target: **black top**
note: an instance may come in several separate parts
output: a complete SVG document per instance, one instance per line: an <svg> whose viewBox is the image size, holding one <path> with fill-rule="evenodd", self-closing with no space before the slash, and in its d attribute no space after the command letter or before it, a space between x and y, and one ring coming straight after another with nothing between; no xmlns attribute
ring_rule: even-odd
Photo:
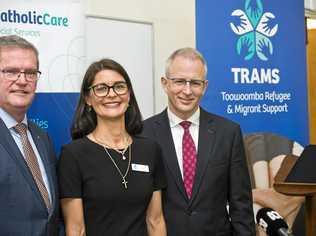
<svg viewBox="0 0 316 236"><path fill-rule="evenodd" d="M131 235L139 236L143 236L147 235L146 223L145 221L147 208L152 196L153 192L166 187L166 181L165 179L160 147L154 142L144 138L138 137L133 137L133 142L125 154L127 160L123 160L122 155L111 149L107 149L124 176L128 165L128 153L131 148L131 166L126 178L128 182L128 187L126 190L121 176L103 147L84 136L84 138L76 140L62 148L58 171L60 187L60 194L61 198L81 198L83 203L86 232L88 236L100 235L104 236L108 235L123 236Z"/></svg>

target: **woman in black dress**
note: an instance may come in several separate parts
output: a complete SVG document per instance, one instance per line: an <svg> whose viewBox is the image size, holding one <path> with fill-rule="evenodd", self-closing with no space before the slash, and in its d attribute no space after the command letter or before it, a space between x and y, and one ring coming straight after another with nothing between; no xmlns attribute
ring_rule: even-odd
<svg viewBox="0 0 316 236"><path fill-rule="evenodd" d="M166 232L161 203L161 189L166 187L160 147L153 141L138 136L142 129L141 115L134 94L129 76L121 65L110 59L103 59L92 64L88 69L83 80L80 97L71 131L73 142L62 147L58 171L60 187L61 203L67 235L110 236L165 236Z"/></svg>

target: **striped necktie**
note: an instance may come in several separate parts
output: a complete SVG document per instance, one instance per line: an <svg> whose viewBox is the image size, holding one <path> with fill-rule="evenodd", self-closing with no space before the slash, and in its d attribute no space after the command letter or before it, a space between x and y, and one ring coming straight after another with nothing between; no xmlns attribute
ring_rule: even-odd
<svg viewBox="0 0 316 236"><path fill-rule="evenodd" d="M27 126L23 123L18 123L14 128L14 129L20 136L24 154L25 160L30 171L34 179L39 191L40 192L43 199L48 210L51 208L51 204L49 198L48 192L45 186L40 169L36 156L27 136Z"/></svg>

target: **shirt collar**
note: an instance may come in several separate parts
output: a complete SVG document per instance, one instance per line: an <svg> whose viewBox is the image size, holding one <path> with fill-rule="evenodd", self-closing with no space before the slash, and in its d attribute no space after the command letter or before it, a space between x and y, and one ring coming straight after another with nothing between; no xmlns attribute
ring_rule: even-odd
<svg viewBox="0 0 316 236"><path fill-rule="evenodd" d="M167 112L170 124L171 129L172 128L180 124L183 120L177 116L171 111L169 107L168 106ZM190 117L185 121L189 121L193 124L199 126L200 110L199 106L198 109L193 113L191 117Z"/></svg>
<svg viewBox="0 0 316 236"><path fill-rule="evenodd" d="M2 108L0 108L0 117L3 121L7 127L9 129L10 129L16 126L18 123L13 117ZM23 123L27 125L27 118L25 114L24 118L21 123Z"/></svg>

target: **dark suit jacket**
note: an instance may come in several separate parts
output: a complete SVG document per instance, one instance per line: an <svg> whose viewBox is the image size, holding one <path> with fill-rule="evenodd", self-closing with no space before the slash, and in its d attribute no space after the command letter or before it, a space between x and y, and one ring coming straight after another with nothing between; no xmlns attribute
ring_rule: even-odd
<svg viewBox="0 0 316 236"><path fill-rule="evenodd" d="M177 159L167 113L167 110L145 121L143 135L156 140L162 147L168 186L163 192L163 208L169 236L238 236L255 236L255 231L250 182L244 150L240 127L236 124L224 118L208 113L201 108L200 119L199 138L196 175L191 200L187 197ZM227 203L229 203L229 214L227 210Z"/></svg>
<svg viewBox="0 0 316 236"><path fill-rule="evenodd" d="M58 235L59 203L57 194L56 161L52 145L48 135L33 123L28 121L30 131L32 135L35 144L43 161L47 175L52 197L52 206L53 208L49 214L34 180L20 151L9 131L2 120L0 118L0 236L51 236Z"/></svg>

